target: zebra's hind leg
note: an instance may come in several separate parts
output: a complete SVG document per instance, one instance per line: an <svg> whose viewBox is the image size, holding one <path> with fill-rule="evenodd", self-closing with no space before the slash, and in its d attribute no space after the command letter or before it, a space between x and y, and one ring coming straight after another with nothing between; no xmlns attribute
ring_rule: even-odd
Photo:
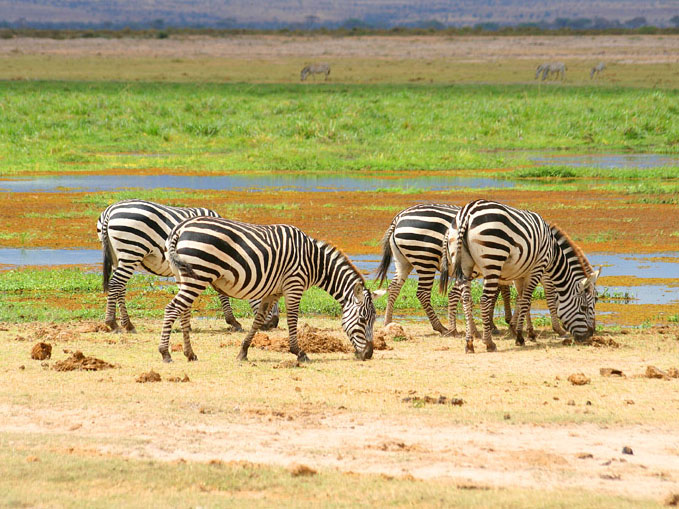
<svg viewBox="0 0 679 509"><path fill-rule="evenodd" d="M188 325L188 320L185 320L185 316L190 309L197 296L205 289L207 285L200 286L198 280L192 280L191 287L179 283L179 290L177 294L165 308L163 324L160 343L158 349L162 356L164 362L173 362L169 350L169 340L172 326L178 317L182 315L182 329L184 337L184 351L187 352L187 343L190 350L189 330L184 326Z"/></svg>
<svg viewBox="0 0 679 509"><path fill-rule="evenodd" d="M443 335L447 334L448 330L442 325L433 308L431 302L431 296L434 279L434 272L425 274L420 273L416 295L422 306L428 318L433 329Z"/></svg>
<svg viewBox="0 0 679 509"><path fill-rule="evenodd" d="M265 321L265 318L272 303L272 299L270 297L263 299L257 308L255 316L251 330L246 335L242 343L240 352L237 357L237 361L246 361L248 360L247 356L249 347L256 332L260 330Z"/></svg>
<svg viewBox="0 0 679 509"><path fill-rule="evenodd" d="M462 287L456 284L451 288L451 289L448 295L448 319L449 323L448 330L446 335L451 336L457 336L458 333L456 320L457 310L458 304L461 298L462 292Z"/></svg>
<svg viewBox="0 0 679 509"><path fill-rule="evenodd" d="M190 338L190 333L191 329L190 324L190 310L188 307L180 316L181 323L183 336L183 352L188 361L196 361L197 357L194 352L191 345Z"/></svg>
<svg viewBox="0 0 679 509"><path fill-rule="evenodd" d="M505 318L507 325L511 324L512 319L511 298L511 285L500 285L499 287L501 296L502 296L504 308Z"/></svg>
<svg viewBox="0 0 679 509"><path fill-rule="evenodd" d="M230 332L239 332L243 331L242 325L238 321L235 317L230 303L229 297L221 293L218 294L225 321L230 326L227 330Z"/></svg>
<svg viewBox="0 0 679 509"><path fill-rule="evenodd" d="M278 301L275 301L271 306L268 311L266 315L266 320L262 330L268 330L277 328L279 321L279 308Z"/></svg>
<svg viewBox="0 0 679 509"><path fill-rule="evenodd" d="M473 343L475 327L474 324L472 311L471 292L471 286L469 281L460 284L461 288L463 306L465 314L466 329L465 336L465 353L474 353L474 347Z"/></svg>
<svg viewBox="0 0 679 509"><path fill-rule="evenodd" d="M114 332L122 332L116 321L116 307L120 307L120 315L123 329L129 332L136 332L129 319L125 304L126 286L137 264L129 266L118 266L114 271L109 283L109 291L107 297L107 303L105 323L110 330Z"/></svg>
<svg viewBox="0 0 679 509"><path fill-rule="evenodd" d="M492 339L492 318L497 297L499 282L498 277L493 275L486 275L484 279L483 293L480 302L483 327L483 334L482 338L486 347L487 351L492 352L498 350Z"/></svg>
<svg viewBox="0 0 679 509"><path fill-rule="evenodd" d="M384 325L385 326L392 322L395 302L405 281L412 270L412 266L408 262L402 263L401 259L395 256L396 273L388 288L388 299L385 312ZM392 245L392 251L395 249Z"/></svg>

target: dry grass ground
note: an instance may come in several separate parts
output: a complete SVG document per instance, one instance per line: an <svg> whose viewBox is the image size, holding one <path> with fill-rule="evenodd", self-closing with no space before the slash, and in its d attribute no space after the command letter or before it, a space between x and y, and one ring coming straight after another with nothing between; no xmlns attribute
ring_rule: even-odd
<svg viewBox="0 0 679 509"><path fill-rule="evenodd" d="M291 354L252 348L249 363L237 364L235 358L242 335L226 333L219 321L194 319L193 344L200 361L188 364L180 351L173 352L175 363L164 365L156 349L160 327L159 321L138 322L138 335L111 335L88 323L4 325L0 328L1 459L0 504L76 506L88 500L94 506L112 503L190 505L306 504L369 505L379 502L400 505L461 505L605 507L615 505L655 506L671 493L679 493L679 379L651 379L644 376L649 364L666 371L679 367L679 328L600 336L620 346L567 346L547 331L542 331L537 343L515 348L513 341L498 339L499 352L464 355L462 340L435 335L422 323L405 324L413 340L392 342L369 362L358 362L348 353L311 354L312 363L295 368ZM50 368L78 350L118 366L109 370L59 372ZM51 360L30 360L31 347L40 340L53 346ZM316 477L295 477L284 468L299 463L319 472ZM135 383L136 377L153 369L161 376L161 383ZM337 319L305 319L316 326L340 329ZM591 382L574 386L567 377L582 372ZM603 377L600 368L621 369L623 376ZM168 380L188 375L190 382L174 383ZM463 405L450 405L451 398L463 399ZM632 447L633 455L621 453L624 446Z"/></svg>
<svg viewBox="0 0 679 509"><path fill-rule="evenodd" d="M547 61L563 61L568 64L567 82L571 84L590 84L589 70L601 60L609 66L596 83L612 85L676 87L679 83L679 36L617 36L448 37L439 36L417 37L407 36L323 37L241 36L215 38L194 36L165 39L88 39L58 40L23 38L0 40L0 79L119 80L198 82L238 82L271 83L298 82L300 69L308 62L324 61L331 63L330 81L342 83L403 83L414 82L457 83L513 83L532 82L537 64Z"/></svg>

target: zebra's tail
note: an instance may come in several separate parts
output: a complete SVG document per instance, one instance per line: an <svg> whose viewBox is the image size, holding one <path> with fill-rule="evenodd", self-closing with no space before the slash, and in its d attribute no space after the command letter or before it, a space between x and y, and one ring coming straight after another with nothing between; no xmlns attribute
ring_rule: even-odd
<svg viewBox="0 0 679 509"><path fill-rule="evenodd" d="M391 264L393 254L392 252L390 239L395 229L396 223L396 219L394 219L381 240L382 252L382 258L376 272L376 277L379 278L379 286L381 286L387 278L388 270Z"/></svg>
<svg viewBox="0 0 679 509"><path fill-rule="evenodd" d="M447 230L443 240L443 254L441 258L441 264L440 271L441 273L439 287L441 293L445 295L447 293L449 281L449 268L451 263L451 259L449 249L449 234L450 230L451 229Z"/></svg>
<svg viewBox="0 0 679 509"><path fill-rule="evenodd" d="M108 233L108 218L104 213L99 217L97 224L97 230L98 236L102 244L103 264L103 277L102 286L104 294L108 294L110 277L111 277L114 258L113 250L110 241Z"/></svg>
<svg viewBox="0 0 679 509"><path fill-rule="evenodd" d="M458 231L454 246L454 268L453 270L456 281L460 283L466 282L467 280L462 268L462 255L463 249L468 249L467 232L469 225L469 220L470 214L465 213L468 207L464 207L457 215L457 221Z"/></svg>
<svg viewBox="0 0 679 509"><path fill-rule="evenodd" d="M173 269L173 272L188 276L197 279L197 276L190 265L179 257L176 248L179 238L179 229L183 226L186 221L182 221L173 228L166 241L166 249L168 260Z"/></svg>

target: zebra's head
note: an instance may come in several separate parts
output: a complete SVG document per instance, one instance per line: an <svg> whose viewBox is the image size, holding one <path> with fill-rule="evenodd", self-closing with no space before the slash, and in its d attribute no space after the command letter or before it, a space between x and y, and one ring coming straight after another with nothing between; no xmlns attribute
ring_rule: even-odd
<svg viewBox="0 0 679 509"><path fill-rule="evenodd" d="M570 300L559 300L557 313L567 330L572 334L576 341L584 341L591 337L594 333L596 325L595 318L595 304L597 296L595 284L601 270L597 270L576 283L574 294Z"/></svg>
<svg viewBox="0 0 679 509"><path fill-rule="evenodd" d="M350 295L344 300L342 318L342 326L354 347L357 358L364 360L371 359L373 352L373 331L376 314L373 298L379 296L380 292L372 293L366 288L363 282L357 282L350 291Z"/></svg>

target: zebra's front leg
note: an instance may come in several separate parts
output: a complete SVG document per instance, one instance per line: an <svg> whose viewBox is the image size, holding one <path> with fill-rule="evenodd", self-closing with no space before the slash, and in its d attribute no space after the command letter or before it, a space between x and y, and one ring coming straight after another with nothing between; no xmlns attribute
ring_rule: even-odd
<svg viewBox="0 0 679 509"><path fill-rule="evenodd" d="M508 326L512 320L511 295L511 285L500 285L500 291L503 301L504 306L505 320Z"/></svg>
<svg viewBox="0 0 679 509"><path fill-rule="evenodd" d="M545 296L550 314L553 331L559 336L564 337L568 335L567 331L562 326L557 314L557 306L554 285L549 279L543 278L542 284L545 292Z"/></svg>
<svg viewBox="0 0 679 509"><path fill-rule="evenodd" d="M197 357L193 351L190 340L190 333L191 329L190 324L190 308L187 308L182 314L180 318L183 336L183 352L188 361L196 361Z"/></svg>
<svg viewBox="0 0 679 509"><path fill-rule="evenodd" d="M230 301L228 296L221 293L218 295L226 323L230 326L227 330L230 332L239 332L243 331L242 325L238 321L235 317L231 306Z"/></svg>
<svg viewBox="0 0 679 509"><path fill-rule="evenodd" d="M527 313L529 313L532 295L534 290L542 276L543 269L538 270L533 272L525 285L523 283L525 282L520 283L521 287L520 289L517 281L517 289L520 293L520 297L517 303L516 332L516 346L522 346L526 343L523 337L523 324Z"/></svg>
<svg viewBox="0 0 679 509"><path fill-rule="evenodd" d="M126 307L126 286L134 271L139 266L138 262L131 265L119 266L116 270L112 279L118 276L121 282L117 296L117 301L120 312L121 326L124 331L130 333L136 333L136 329L130 320Z"/></svg>
<svg viewBox="0 0 679 509"><path fill-rule="evenodd" d="M492 352L498 350L492 339L492 318L497 297L499 281L497 277L486 275L484 282L483 292L480 303L483 326L483 334L482 338L488 352Z"/></svg>
<svg viewBox="0 0 679 509"><path fill-rule="evenodd" d="M287 321L289 333L289 344L290 352L296 355L298 362L310 362L309 358L304 351L299 348L297 337L298 313L301 296L302 291L300 289L298 294L296 290L292 293L286 293L285 298L287 313Z"/></svg>
<svg viewBox="0 0 679 509"><path fill-rule="evenodd" d="M248 361L248 351L253 338L257 331L259 331L264 324L266 315L271 304L271 298L267 298L262 300L256 310L256 312L252 327L243 340L240 351L237 357L237 361Z"/></svg>
<svg viewBox="0 0 679 509"><path fill-rule="evenodd" d="M448 331L441 323L436 314L431 304L431 294L434 278L434 273L424 275L420 275L416 295L422 306L428 318L433 329L443 335L445 335Z"/></svg>

